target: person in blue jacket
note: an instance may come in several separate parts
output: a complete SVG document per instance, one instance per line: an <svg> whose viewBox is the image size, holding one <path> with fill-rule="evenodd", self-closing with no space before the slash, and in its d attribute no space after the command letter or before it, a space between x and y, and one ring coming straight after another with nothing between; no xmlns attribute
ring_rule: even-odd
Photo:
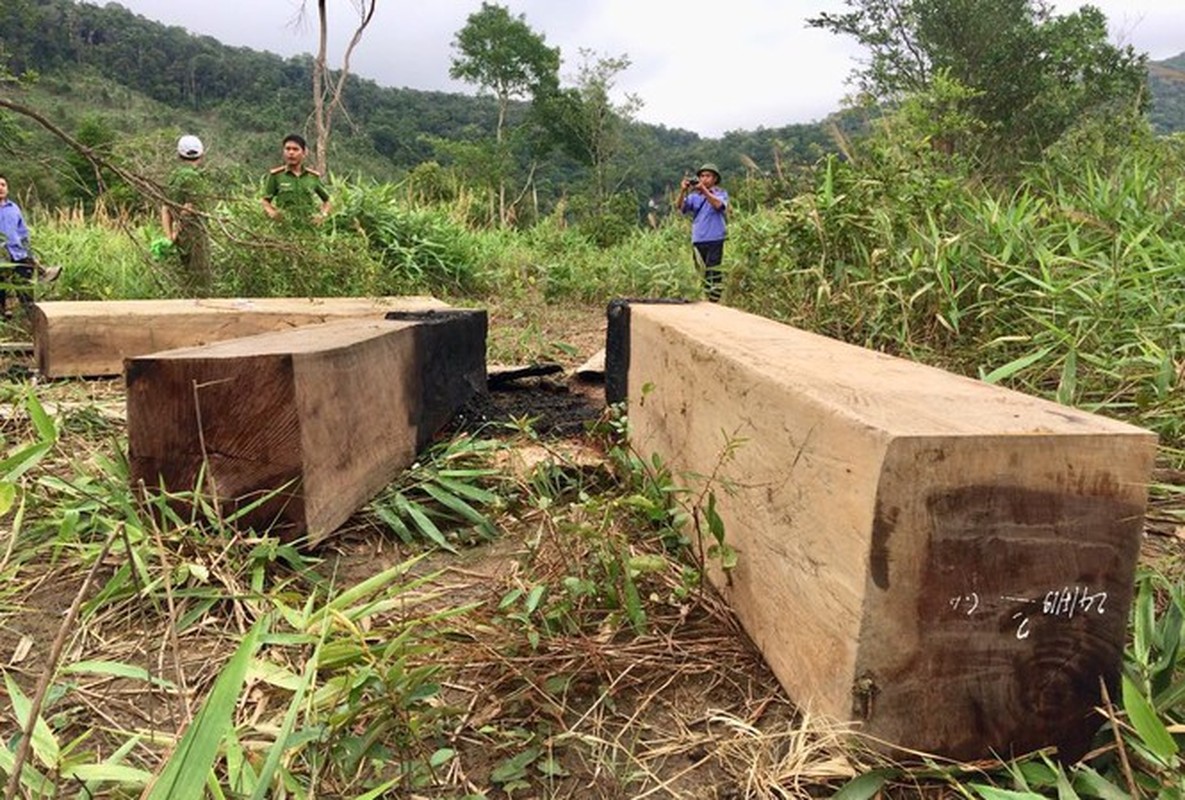
<svg viewBox="0 0 1185 800"><path fill-rule="evenodd" d="M7 177L0 173L0 263L0 318L9 318L6 306L8 289L30 283L36 274L40 280L55 280L61 267L40 268L29 248L29 232L19 206L9 198L9 187ZM32 303L32 295L28 290L21 288L15 291L22 306L26 307Z"/></svg>
<svg viewBox="0 0 1185 800"><path fill-rule="evenodd" d="M682 214L691 218L691 238L697 270L702 267L705 294L712 303L719 301L722 289L722 274L720 269L727 232L728 193L719 186L722 176L714 163L706 163L698 170L696 178L686 178L682 180L676 206Z"/></svg>

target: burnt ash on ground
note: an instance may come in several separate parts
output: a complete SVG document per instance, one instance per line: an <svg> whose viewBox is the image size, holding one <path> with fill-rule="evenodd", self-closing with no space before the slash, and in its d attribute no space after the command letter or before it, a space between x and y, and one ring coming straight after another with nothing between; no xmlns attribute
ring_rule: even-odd
<svg viewBox="0 0 1185 800"><path fill-rule="evenodd" d="M540 436L547 438L569 438L583 434L591 423L600 418L605 408L603 388L599 382L547 377L528 377L499 383L473 398L460 409L442 433L446 434L489 432L491 428L515 424L524 419L530 420L532 429Z"/></svg>

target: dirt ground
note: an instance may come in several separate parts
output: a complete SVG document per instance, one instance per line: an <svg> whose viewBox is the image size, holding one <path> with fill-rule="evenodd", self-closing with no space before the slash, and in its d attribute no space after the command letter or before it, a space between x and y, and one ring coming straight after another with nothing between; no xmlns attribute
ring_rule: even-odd
<svg viewBox="0 0 1185 800"><path fill-rule="evenodd" d="M451 776L456 785L492 790L489 775L506 756L476 730L494 724L524 730L569 725L569 735L586 743L556 752L556 770L543 797L627 798L639 784L657 787L651 796L689 798L743 797L740 760L718 750L719 734L740 726L787 724L796 713L726 608L711 598L682 607L671 606L651 619L653 635L588 639L559 637L549 642L545 656L512 653L503 641L479 637L437 653L440 662L452 664L449 701L469 709L467 726L454 739L465 774ZM490 308L490 365L555 367L551 373L506 381L464 407L442 435L529 423L540 444L515 455L526 463L557 456L595 471L603 458L585 435L586 426L605 412L603 382L574 373L604 346L605 316L603 307ZM188 633L181 642L159 627L160 611L120 602L113 613L65 629L62 623L75 599L91 600L122 566L118 558L103 561L89 590L82 592L84 575L48 564L30 565L15 605L0 604L0 662L28 695L52 663L105 660L140 666L162 681L193 688L211 685L227 653L218 651L222 631ZM39 381L23 329L10 326L0 333L7 340L0 354L0 369L11 389L1 400L0 431L7 441L29 440L31 421L21 409L29 385L50 414L57 417L70 458L85 458L88 446L101 450L125 435L123 384L120 379ZM499 540L452 554L438 552L417 565L417 574L433 575L431 586L453 605L471 601L491 608L520 579L521 566L528 557L560 564L569 554L558 537L539 544L537 523L506 531ZM64 712L86 729L177 731L193 709L177 700L177 692L147 692L138 680L75 677L79 701ZM310 555L321 573L354 585L409 558L413 552L362 514ZM571 680L572 688L561 705L534 690L551 675ZM266 695L253 692L247 700L266 706ZM0 735L11 736L8 718L0 726ZM622 774L601 773L615 763Z"/></svg>
<svg viewBox="0 0 1185 800"><path fill-rule="evenodd" d="M449 699L469 710L466 730L453 743L465 756L468 773L456 777L456 786L485 787L498 758L482 752L489 743L471 732L496 719L529 728L563 726L582 746L566 748L560 758L562 768L544 794L521 796L623 798L636 796L629 787L646 786L649 797L713 798L826 796L810 786L834 785L853 770L830 730L805 724L733 617L710 592L695 603L668 606L651 620L652 632L634 639L555 639L542 657L519 657L476 635L463 647L437 655L457 668ZM510 381L467 405L441 436L529 419L539 437L569 460L595 465L600 456L583 431L604 413L603 382L575 377L575 370L604 346L605 316L603 307L490 307L489 362L504 365L556 364L558 372ZM536 562L565 558L561 541L539 544L539 527L526 524L497 541L453 555L436 554L418 567L451 602L470 601L493 605L515 580L529 549ZM61 634L61 620L81 584L81 576L67 577L48 569L40 580L30 582L16 609L0 609L0 661L27 691L51 661L51 643ZM135 652L116 653L122 660L144 664L165 679L197 686L209 681L218 660L196 640L180 661L158 631L138 629L144 618L131 612L84 641L71 641L69 658L94 657L105 647L101 637L127 635ZM110 441L124 434L122 381L54 381L37 386L38 395L72 436ZM410 553L396 540L358 517L313 555L342 582L358 582L406 559ZM104 718L93 722L123 729L172 728L183 712L173 701L147 702L138 686L108 681L93 691ZM1143 549L1145 561L1179 573L1183 533L1172 501L1151 503ZM8 349L0 353L0 372L13 382L35 378L31 354L16 347L21 331L8 330ZM0 418L0 433L16 441L29 421L16 412L19 391L0 399L9 414ZM536 688L555 676L577 676L562 708L540 697ZM1182 484L1182 476L1161 469L1160 482ZM607 765L617 765L631 776L614 775ZM119 565L111 563L99 577L108 577Z"/></svg>

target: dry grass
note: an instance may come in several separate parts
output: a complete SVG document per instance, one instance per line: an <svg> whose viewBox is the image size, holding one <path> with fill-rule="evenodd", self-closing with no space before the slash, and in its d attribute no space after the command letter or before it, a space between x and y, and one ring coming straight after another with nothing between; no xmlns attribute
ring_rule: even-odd
<svg viewBox="0 0 1185 800"><path fill-rule="evenodd" d="M44 707L57 737L98 763L125 747L124 761L156 772L250 626L280 605L296 611L313 595L316 608L382 573L392 573L383 590L331 615L296 614L276 623L276 631L292 637L328 629L336 646L356 648L358 660L336 670L323 666L312 695L366 663L380 664L383 648L411 625L420 633L403 669L433 668L441 689L429 702L439 715L422 741L389 746L394 756L426 756L445 747L456 752L427 781L398 795L412 797L504 796L506 764L526 752L535 754L523 770L527 787L511 796L564 798L805 798L829 796L854 776L893 765L871 752L849 728L793 706L730 611L709 587L688 588L679 561L631 517L581 502L515 507L499 519L500 538L453 554L438 552L421 558L361 513L329 545L305 556L323 581L280 559L251 560L268 541L196 525L174 530L148 527L141 541L131 543L107 484L93 476L123 435L119 382L64 381L37 388L56 413L62 438L29 486L30 504L0 537L0 661L28 695L42 675L57 671ZM587 598L545 632L536 618L515 620L505 598L580 575L600 584L607 550L662 559L667 565L638 579L647 617L641 632L602 598ZM300 676L316 650L313 635L291 645L273 642L262 651L234 710L239 746L256 767L274 740L294 695L286 676ZM575 353L557 351L570 367L604 334L586 329L603 319L600 309L531 309L495 309L491 315L506 361L548 355L547 341L584 342ZM541 464L563 470L584 487L602 486L610 477L589 445L509 438L498 460L522 497ZM332 740L311 740L285 756L284 767L325 797L358 797L367 785L365 770L337 774L313 757L340 758ZM371 731L393 743L413 712L386 707L381 694L350 707L351 723L330 728L338 739ZM1148 552L1179 565L1178 494L1164 493L1150 509ZM898 772L880 793L885 798L958 796L941 775ZM62 622L89 569L98 564L96 585L107 591L134 554L143 568L129 575L123 595L88 590L75 624ZM116 523L107 533L63 534L68 512L88 502ZM7 441L26 441L33 428L13 396L0 428ZM999 764L950 765L955 774L997 769ZM63 630L68 636L59 659L50 645ZM6 739L14 734L16 720L6 715L0 725ZM368 775L397 775L397 761ZM303 719L315 720L316 702L308 700ZM1165 486L1180 485L1179 475L1162 473ZM526 327L504 331L517 313ZM122 664L119 673L94 664Z"/></svg>

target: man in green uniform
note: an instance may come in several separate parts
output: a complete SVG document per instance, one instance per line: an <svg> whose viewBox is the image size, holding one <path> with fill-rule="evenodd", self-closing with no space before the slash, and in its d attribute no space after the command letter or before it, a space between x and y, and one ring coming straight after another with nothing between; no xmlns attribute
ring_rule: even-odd
<svg viewBox="0 0 1185 800"><path fill-rule="evenodd" d="M270 170L265 178L262 199L264 210L271 219L293 222L310 220L319 224L330 212L329 194L323 184L319 173L302 165L307 154L307 144L299 134L290 134L284 138L282 148L284 164Z"/></svg>
<svg viewBox="0 0 1185 800"><path fill-rule="evenodd" d="M167 187L168 198L171 202L161 207L161 222L167 239L175 245L184 273L182 277L187 291L195 296L207 296L212 289L213 273L210 256L210 244L204 216L204 207L211 197L210 185L201 167L205 147L198 137L186 134L178 140L177 151L180 164L170 175Z"/></svg>

